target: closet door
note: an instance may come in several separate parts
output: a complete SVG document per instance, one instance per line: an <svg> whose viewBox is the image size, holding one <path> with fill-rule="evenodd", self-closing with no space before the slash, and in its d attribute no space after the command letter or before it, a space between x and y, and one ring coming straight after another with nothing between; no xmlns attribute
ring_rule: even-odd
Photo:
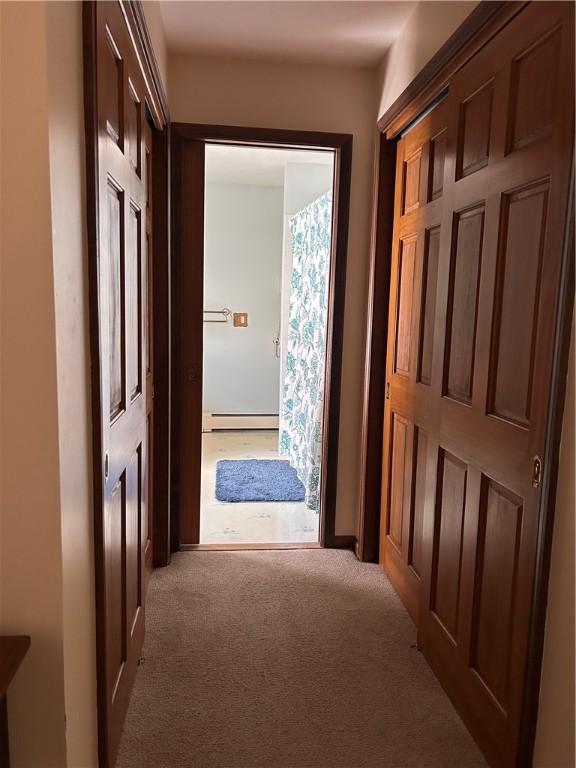
<svg viewBox="0 0 576 768"><path fill-rule="evenodd" d="M395 216L389 323L386 401L385 405L384 480L382 499L381 558L383 567L416 622L418 614L422 564L422 545L423 517L429 435L438 429L440 382L432 377L433 348L439 250L442 225L447 104L443 101L399 142L397 153Z"/></svg>
<svg viewBox="0 0 576 768"><path fill-rule="evenodd" d="M545 451L553 353L574 133L574 12L572 3L531 3L453 77L445 102L400 142L389 351L382 550L385 569L418 622L419 646L492 766L517 765L539 521L542 468L547 460ZM442 147L438 156L434 145L439 136Z"/></svg>
<svg viewBox="0 0 576 768"><path fill-rule="evenodd" d="M91 331L93 340L95 441L95 536L99 753L99 766L106 768L114 764L143 642L145 621L145 592L144 563L151 567L151 531L148 521L148 456L150 408L147 371L148 304L147 297L147 171L145 135L146 84L123 11L118 3L85 3L84 10L87 122L89 137L96 130L94 154L89 155L88 173L90 194L89 218L94 230L95 249L91 254Z"/></svg>

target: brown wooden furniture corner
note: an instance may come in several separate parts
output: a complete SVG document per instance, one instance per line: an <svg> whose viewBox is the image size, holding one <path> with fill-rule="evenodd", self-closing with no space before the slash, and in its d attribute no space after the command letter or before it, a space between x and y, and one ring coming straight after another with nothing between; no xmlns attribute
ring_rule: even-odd
<svg viewBox="0 0 576 768"><path fill-rule="evenodd" d="M0 767L9 768L10 764L7 701L7 691L25 656L30 646L30 636L18 635L20 636L0 636L0 683L1 687L0 704Z"/></svg>
<svg viewBox="0 0 576 768"><path fill-rule="evenodd" d="M0 636L0 698L4 697L10 684L19 668L30 646L30 637L23 635L16 635L14 636Z"/></svg>

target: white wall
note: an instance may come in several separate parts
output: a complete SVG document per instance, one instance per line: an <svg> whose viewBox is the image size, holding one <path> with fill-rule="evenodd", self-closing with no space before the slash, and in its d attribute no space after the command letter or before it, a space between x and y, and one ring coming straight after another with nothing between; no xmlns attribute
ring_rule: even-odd
<svg viewBox="0 0 576 768"><path fill-rule="evenodd" d="M359 466L364 347L370 231L370 216L376 113L375 97L376 73L371 70L213 58L199 58L170 54L168 64L170 114L174 121L325 131L353 134L353 151L346 307L344 322L342 401L340 420L340 463L338 473L336 534L355 534L359 493Z"/></svg>
<svg viewBox="0 0 576 768"><path fill-rule="evenodd" d="M378 116L382 115L405 89L424 66L478 4L474 1L468 2L460 0L447 2L419 2L405 24L400 34L382 63L379 73L379 97Z"/></svg>
<svg viewBox="0 0 576 768"><path fill-rule="evenodd" d="M89 469L90 456L84 229L82 47L81 4L72 2L0 3L1 46L1 260L0 527L0 624L3 633L31 634L32 646L9 691L9 721L14 768L82 768L96 765L96 736L92 544Z"/></svg>
<svg viewBox="0 0 576 768"><path fill-rule="evenodd" d="M324 164L316 163L299 163L287 162L285 171L284 194L284 214L292 216L300 211L320 196L332 188L333 182L333 162Z"/></svg>
<svg viewBox="0 0 576 768"><path fill-rule="evenodd" d="M248 328L233 327L233 323L204 323L204 368L203 411L207 413L246 414L279 414L279 359L275 354L274 339L279 332L280 312L284 188L234 184L208 184L205 196L205 250L204 309L230 308L234 312L248 312Z"/></svg>

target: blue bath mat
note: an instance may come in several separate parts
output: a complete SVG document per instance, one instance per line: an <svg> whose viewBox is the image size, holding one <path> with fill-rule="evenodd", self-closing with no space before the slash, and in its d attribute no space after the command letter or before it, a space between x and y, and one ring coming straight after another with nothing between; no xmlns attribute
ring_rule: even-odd
<svg viewBox="0 0 576 768"><path fill-rule="evenodd" d="M295 470L288 461L280 460L269 460L252 459L248 460L221 460L217 462L216 471L216 499L225 502L280 501L303 501L305 497L305 488L299 479Z"/></svg>

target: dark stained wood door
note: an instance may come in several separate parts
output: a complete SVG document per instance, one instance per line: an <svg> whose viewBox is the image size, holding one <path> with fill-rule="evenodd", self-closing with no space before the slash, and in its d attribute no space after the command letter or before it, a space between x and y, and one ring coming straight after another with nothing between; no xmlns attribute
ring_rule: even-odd
<svg viewBox="0 0 576 768"><path fill-rule="evenodd" d="M98 691L100 766L113 766L144 637L144 562L151 563L150 527L148 516L148 459L151 410L148 336L147 245L149 239L147 182L150 142L144 142L148 131L145 114L145 84L119 2L105 2L86 7L86 13L95 14L96 107L98 126L97 166L96 171L99 218L97 271L98 293L97 322L99 341L99 400L102 459L102 519L97 508L96 535L98 659L99 685Z"/></svg>
<svg viewBox="0 0 576 768"><path fill-rule="evenodd" d="M572 3L531 3L453 77L445 103L403 139L398 172L397 221L391 295L390 398L387 402L383 531L384 564L418 622L418 644L490 762L494 766L517 765L526 675L527 649L539 521L542 465L548 460L545 453L553 353L574 134L574 15ZM444 148L437 154L438 135Z"/></svg>

